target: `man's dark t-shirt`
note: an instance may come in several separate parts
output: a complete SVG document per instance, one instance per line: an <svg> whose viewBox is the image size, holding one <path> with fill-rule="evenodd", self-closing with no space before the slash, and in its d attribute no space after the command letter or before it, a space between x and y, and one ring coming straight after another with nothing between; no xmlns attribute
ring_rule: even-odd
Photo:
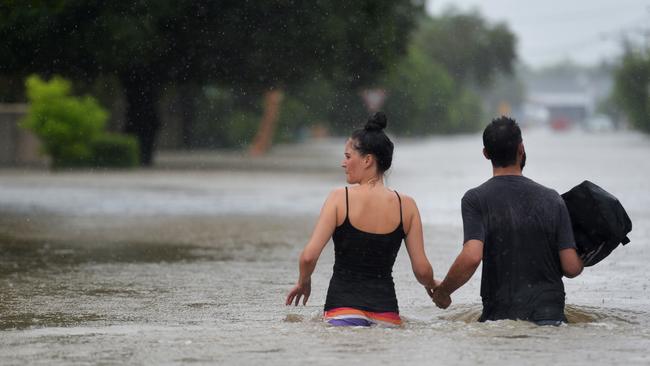
<svg viewBox="0 0 650 366"><path fill-rule="evenodd" d="M474 239L484 242L481 291L483 310L480 321L504 319L517 319L534 321L551 320L565 320L564 311L565 297L559 253L560 249L575 248L570 219L564 202L556 191L547 188L523 176L508 175L494 177L483 184L466 192L462 200L462 211L464 230L464 242Z"/></svg>

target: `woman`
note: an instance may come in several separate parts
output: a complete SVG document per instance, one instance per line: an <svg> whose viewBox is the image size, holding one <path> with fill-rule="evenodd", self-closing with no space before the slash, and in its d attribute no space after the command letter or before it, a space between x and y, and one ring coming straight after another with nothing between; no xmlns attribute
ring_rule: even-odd
<svg viewBox="0 0 650 366"><path fill-rule="evenodd" d="M347 141L342 164L346 174L347 183L357 185L334 190L326 200L310 240L300 255L299 265L300 273L298 282L286 297L286 305L299 304L301 297L305 306L311 292L311 277L321 252L329 240L333 238L335 249L335 264L326 299L324 318L329 324L338 325L367 326L377 324L396 326L401 324L392 276L392 267L404 238L415 276L431 296L436 285L432 269L424 251L421 219L414 199L386 188L382 179L392 163L393 144L383 131L387 124L385 115L380 112L371 117L363 129L355 131Z"/></svg>

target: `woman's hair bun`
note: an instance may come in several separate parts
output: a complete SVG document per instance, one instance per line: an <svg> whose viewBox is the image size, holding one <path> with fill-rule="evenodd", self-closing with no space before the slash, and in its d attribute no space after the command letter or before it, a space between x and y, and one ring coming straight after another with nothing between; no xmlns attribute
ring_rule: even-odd
<svg viewBox="0 0 650 366"><path fill-rule="evenodd" d="M365 130L372 131L380 131L386 128L387 124L387 120L386 115L382 112L378 112L369 118L365 126L364 127Z"/></svg>

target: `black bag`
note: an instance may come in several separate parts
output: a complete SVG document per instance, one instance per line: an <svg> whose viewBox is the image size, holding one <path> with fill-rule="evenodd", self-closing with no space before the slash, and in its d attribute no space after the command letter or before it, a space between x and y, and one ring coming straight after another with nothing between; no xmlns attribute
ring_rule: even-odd
<svg viewBox="0 0 650 366"><path fill-rule="evenodd" d="M630 242L626 235L632 230L631 220L617 198L590 181L585 181L561 195L564 200L570 216L578 253L586 266L592 266L608 256L620 243L625 244Z"/></svg>

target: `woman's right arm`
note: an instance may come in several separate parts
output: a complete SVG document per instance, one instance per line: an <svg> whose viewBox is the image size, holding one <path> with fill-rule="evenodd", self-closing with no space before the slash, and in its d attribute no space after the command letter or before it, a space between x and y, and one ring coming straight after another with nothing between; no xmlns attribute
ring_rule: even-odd
<svg viewBox="0 0 650 366"><path fill-rule="evenodd" d="M423 232L420 214L415 201L407 195L404 199L405 222L406 246L412 266L414 274L419 283L425 286L430 296L433 290L436 286L436 282L434 278L432 267L426 255L424 248Z"/></svg>
<svg viewBox="0 0 650 366"><path fill-rule="evenodd" d="M286 305L290 305L293 301L297 306L303 296L303 305L305 305L310 295L311 289L311 276L316 266L319 256L335 230L337 222L337 216L336 203L341 193L341 189L331 192L323 206L319 218L309 241L301 253L299 261L299 278L297 283L287 296L286 301Z"/></svg>

